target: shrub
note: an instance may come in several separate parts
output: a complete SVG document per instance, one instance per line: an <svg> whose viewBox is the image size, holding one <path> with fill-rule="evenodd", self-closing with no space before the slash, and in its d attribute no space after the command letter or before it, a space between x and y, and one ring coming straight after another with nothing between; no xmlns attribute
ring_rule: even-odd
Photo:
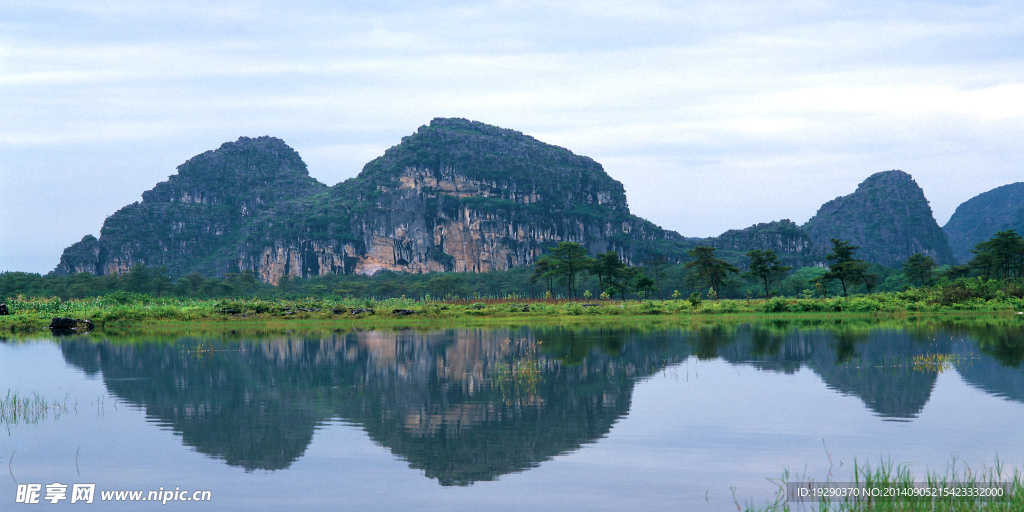
<svg viewBox="0 0 1024 512"><path fill-rule="evenodd" d="M789 306L784 299L776 297L766 301L759 307L762 312L773 313L778 313L789 312L790 310Z"/></svg>

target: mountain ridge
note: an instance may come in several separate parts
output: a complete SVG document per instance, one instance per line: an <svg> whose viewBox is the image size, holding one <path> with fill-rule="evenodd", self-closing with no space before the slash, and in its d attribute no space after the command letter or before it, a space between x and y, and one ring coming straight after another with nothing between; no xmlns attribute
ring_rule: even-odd
<svg viewBox="0 0 1024 512"><path fill-rule="evenodd" d="M531 264L547 247L562 241L580 242L592 252L617 251L626 262L653 252L681 255L690 243L679 235L629 213L624 188L594 160L514 131L463 119L436 118L369 163L358 176L329 187L312 179L296 152L275 137L244 138L196 156L178 167L178 173L143 194L143 200L118 210L105 221L99 238L88 236L65 250L55 272L123 273L134 265L165 266L176 275L194 272L215 275L250 269L266 282L276 284L282 276L307 277L329 273L373 274L383 270L415 272L500 270Z"/></svg>
<svg viewBox="0 0 1024 512"><path fill-rule="evenodd" d="M142 200L123 207L106 219L98 237L88 235L65 250L54 273L122 274L135 265L164 266L172 276L193 273L222 276L229 272L252 271L263 281L275 284L284 276L305 277L335 273L374 274L381 271L416 272L479 272L531 265L548 247L564 241L580 243L592 254L614 250L626 263L636 264L656 255L683 262L689 249L701 244L715 247L737 259L750 249L774 250L792 266L823 265L833 237L860 246L857 256L871 262L896 267L917 251L930 255L943 265L955 261L945 229L938 227L923 191L909 174L895 169L870 175L851 194L828 201L801 227L787 219L727 231L716 238L688 238L631 214L623 185L608 175L597 161L517 131L459 118L435 118L365 165L359 175L329 187L313 178L296 151L275 137L243 137L190 158L175 173L142 194Z"/></svg>

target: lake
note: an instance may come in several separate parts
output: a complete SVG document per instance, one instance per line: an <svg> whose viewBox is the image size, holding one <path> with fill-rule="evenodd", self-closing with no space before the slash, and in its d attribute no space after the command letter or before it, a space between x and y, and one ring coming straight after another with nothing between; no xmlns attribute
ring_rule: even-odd
<svg viewBox="0 0 1024 512"><path fill-rule="evenodd" d="M20 486L62 484L96 484L92 510L139 510L160 504L101 501L101 491L209 490L209 501L171 501L162 507L180 510L605 510L642 509L726 510L774 498L782 471L812 479L849 480L854 462L907 464L915 474L965 467L980 469L998 460L1010 467L1024 468L1024 320L1008 319L871 323L863 320L689 324L672 327L515 327L495 329L356 331L115 339L81 336L0 342L0 395L38 397L49 405L0 413L0 460L8 471L0 485L0 503L14 504ZM44 509L78 507L67 499L41 502Z"/></svg>

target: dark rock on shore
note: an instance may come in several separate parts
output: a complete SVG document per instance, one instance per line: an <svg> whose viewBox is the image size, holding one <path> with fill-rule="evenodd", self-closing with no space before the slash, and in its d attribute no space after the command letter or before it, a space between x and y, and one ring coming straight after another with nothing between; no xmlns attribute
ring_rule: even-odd
<svg viewBox="0 0 1024 512"><path fill-rule="evenodd" d="M94 323L87 319L76 319L64 317L52 317L49 327L53 334L71 334L91 331L95 328Z"/></svg>

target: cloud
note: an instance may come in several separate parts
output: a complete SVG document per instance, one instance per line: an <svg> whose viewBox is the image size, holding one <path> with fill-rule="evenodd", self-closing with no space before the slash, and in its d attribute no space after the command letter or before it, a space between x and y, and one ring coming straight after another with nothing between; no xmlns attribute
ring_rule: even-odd
<svg viewBox="0 0 1024 512"><path fill-rule="evenodd" d="M631 206L638 214L690 236L706 236L781 217L805 221L823 201L849 192L870 173L897 167L912 173L925 190L941 221L970 196L1015 179L1023 152L1016 143L1024 115L1024 15L1008 3L778 1L660 2L656 1L386 2L354 5L332 2L101 2L0 2L0 112L0 158L5 185L0 191L9 219L0 228L7 239L24 240L25 253L38 256L35 272L52 269L61 248L98 228L104 217L170 174L184 159L242 135L278 135L304 155L313 175L330 184L352 176L365 163L435 116L459 116L515 129L594 158L626 186ZM38 207L37 182L62 185L47 192L56 204L90 204L75 214ZM29 235L32 228L58 233L45 242ZM29 268L6 262L0 254L0 270ZM107 182L132 190L105 191Z"/></svg>

